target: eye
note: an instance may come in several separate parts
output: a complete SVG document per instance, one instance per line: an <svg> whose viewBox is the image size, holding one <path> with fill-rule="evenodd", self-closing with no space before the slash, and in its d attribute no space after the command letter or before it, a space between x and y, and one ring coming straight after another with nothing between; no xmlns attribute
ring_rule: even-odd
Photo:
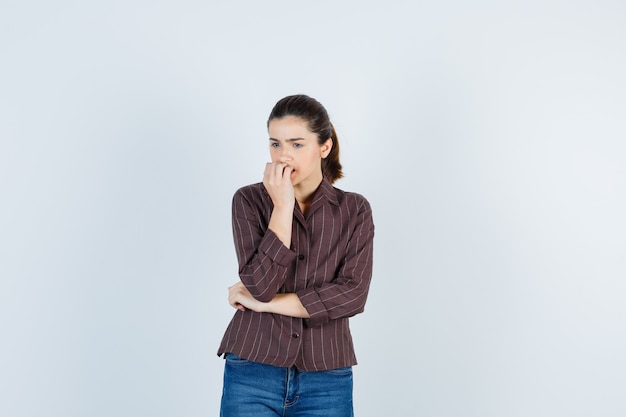
<svg viewBox="0 0 626 417"><path fill-rule="evenodd" d="M270 145L271 148L277 148L281 145L277 142L271 142Z"/></svg>
<svg viewBox="0 0 626 417"><path fill-rule="evenodd" d="M303 144L296 142L294 144L295 149L296 148L300 148L304 145Z"/></svg>

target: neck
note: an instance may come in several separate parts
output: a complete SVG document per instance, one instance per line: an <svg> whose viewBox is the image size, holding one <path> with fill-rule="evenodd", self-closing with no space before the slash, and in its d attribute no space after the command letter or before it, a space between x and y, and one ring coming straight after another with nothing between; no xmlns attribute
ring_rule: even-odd
<svg viewBox="0 0 626 417"><path fill-rule="evenodd" d="M310 205L313 195L321 183L323 178L320 172L319 178L312 179L305 184L298 184L294 189L294 193L296 200L302 208Z"/></svg>

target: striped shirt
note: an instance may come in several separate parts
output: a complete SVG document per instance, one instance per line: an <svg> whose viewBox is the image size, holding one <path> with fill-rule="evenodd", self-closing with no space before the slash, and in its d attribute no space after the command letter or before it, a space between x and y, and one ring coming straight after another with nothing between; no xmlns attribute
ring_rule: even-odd
<svg viewBox="0 0 626 417"><path fill-rule="evenodd" d="M217 354L230 353L252 361L283 367L295 366L304 371L326 370L355 365L356 361L348 318L363 311L371 281L374 228L370 205L362 195L340 191L323 178L305 217L296 203L294 210L291 248L287 248L268 227L273 205L270 197L261 182L238 189L233 198L232 217L234 238L240 278L253 296L260 301L268 302L278 293L296 293L310 315L308 319L295 318L276 314L237 310L224 335Z"/></svg>

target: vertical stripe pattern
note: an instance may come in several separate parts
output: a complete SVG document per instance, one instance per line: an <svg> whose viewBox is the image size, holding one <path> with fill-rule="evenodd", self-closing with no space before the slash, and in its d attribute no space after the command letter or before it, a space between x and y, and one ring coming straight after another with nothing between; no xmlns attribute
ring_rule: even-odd
<svg viewBox="0 0 626 417"><path fill-rule="evenodd" d="M309 320L273 314L237 310L227 328L218 351L218 355L228 352L253 361L284 367L295 366L304 371L326 370L355 365L356 361L348 319L364 310L371 279L374 229L370 205L362 195L340 191L324 179L315 194L305 217L295 204L291 248L287 248L268 227L273 206L270 197L261 182L238 189L233 198L232 221L235 248L239 265L239 277L254 297L263 302L270 301L277 293L296 293L310 316Z"/></svg>

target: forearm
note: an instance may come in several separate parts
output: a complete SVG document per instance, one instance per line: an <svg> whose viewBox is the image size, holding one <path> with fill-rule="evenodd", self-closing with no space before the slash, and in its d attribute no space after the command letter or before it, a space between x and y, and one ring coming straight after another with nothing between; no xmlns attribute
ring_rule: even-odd
<svg viewBox="0 0 626 417"><path fill-rule="evenodd" d="M284 245L290 249L291 243L293 212L293 205L290 207L274 207L269 221L268 228L273 231Z"/></svg>
<svg viewBox="0 0 626 417"><path fill-rule="evenodd" d="M230 305L235 308L242 310L248 309L257 312L271 313L300 318L309 318L309 314L300 301L299 297L294 293L282 294L278 294L271 300L267 302L260 301L254 298L242 282L238 282L228 288L229 292L228 300Z"/></svg>
<svg viewBox="0 0 626 417"><path fill-rule="evenodd" d="M277 294L270 302L266 303L265 308L266 312L299 318L310 318L309 314L302 304L296 293L287 293L285 294Z"/></svg>

